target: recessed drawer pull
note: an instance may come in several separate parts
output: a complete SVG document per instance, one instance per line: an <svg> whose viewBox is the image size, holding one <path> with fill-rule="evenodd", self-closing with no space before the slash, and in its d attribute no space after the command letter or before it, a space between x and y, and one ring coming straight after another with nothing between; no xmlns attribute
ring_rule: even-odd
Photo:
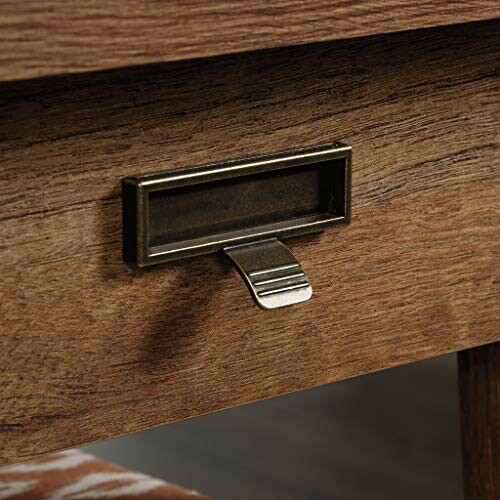
<svg viewBox="0 0 500 500"><path fill-rule="evenodd" d="M321 231L332 225L350 222L350 186L351 148L339 143L325 145L215 164L126 178L123 182L124 259L142 267L186 257L221 251L228 256L242 275L258 305L269 310L308 300L312 294L312 288L303 270L290 251L277 239Z"/></svg>

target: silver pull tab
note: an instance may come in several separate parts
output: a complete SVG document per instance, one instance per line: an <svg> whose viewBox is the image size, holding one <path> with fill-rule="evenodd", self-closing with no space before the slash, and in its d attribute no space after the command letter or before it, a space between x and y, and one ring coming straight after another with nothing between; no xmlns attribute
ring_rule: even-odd
<svg viewBox="0 0 500 500"><path fill-rule="evenodd" d="M257 304L264 309L274 309L306 301L312 296L312 287L300 265L287 247L276 238L223 248L223 250L235 265L247 284Z"/></svg>

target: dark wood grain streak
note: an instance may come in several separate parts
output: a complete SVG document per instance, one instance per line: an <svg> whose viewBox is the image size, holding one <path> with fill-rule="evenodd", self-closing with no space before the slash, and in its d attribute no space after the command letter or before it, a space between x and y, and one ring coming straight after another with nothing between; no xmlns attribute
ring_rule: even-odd
<svg viewBox="0 0 500 500"><path fill-rule="evenodd" d="M497 500L500 492L500 342L464 351L458 353L461 403L463 448L465 500Z"/></svg>
<svg viewBox="0 0 500 500"><path fill-rule="evenodd" d="M369 372L499 340L500 257L500 151L499 146L500 30L496 22L407 33L118 71L0 85L0 263L0 463L5 463ZM222 257L207 256L144 270L128 269L121 260L121 215L120 182L124 176L339 140L354 146L352 224L288 241L316 290L312 301L275 313L256 309L239 277Z"/></svg>
<svg viewBox="0 0 500 500"><path fill-rule="evenodd" d="M252 50L338 39L494 18L499 16L498 0L469 0L465 2L446 0L260 0L253 1L241 0L90 0L83 2L72 0L47 0L42 3L34 0L0 0L0 80L23 79L63 73L78 72L224 54Z"/></svg>

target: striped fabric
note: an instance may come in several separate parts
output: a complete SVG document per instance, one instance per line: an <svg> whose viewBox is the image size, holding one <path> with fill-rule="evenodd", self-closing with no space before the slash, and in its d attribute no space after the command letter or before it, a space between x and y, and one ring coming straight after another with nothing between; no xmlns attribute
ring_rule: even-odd
<svg viewBox="0 0 500 500"><path fill-rule="evenodd" d="M129 500L140 499L197 500L208 499L193 491L188 491L179 487L140 473L129 471L77 450L70 450L27 462L0 468L0 499L19 500L36 500L45 499L50 500L77 499L124 499Z"/></svg>

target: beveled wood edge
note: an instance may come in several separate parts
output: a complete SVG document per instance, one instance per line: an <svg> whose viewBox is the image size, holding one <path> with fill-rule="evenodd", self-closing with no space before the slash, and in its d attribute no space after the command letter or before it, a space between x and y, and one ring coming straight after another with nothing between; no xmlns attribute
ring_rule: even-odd
<svg viewBox="0 0 500 500"><path fill-rule="evenodd" d="M450 0L423 3L416 0L392 0L388 3L377 0L364 0L357 2L315 0L308 2L307 10L294 0L281 1L274 5L272 0L254 2L241 14L229 0L213 0L208 7L203 0L192 0L188 7L176 1L142 5L139 11L134 0L106 0L94 5L72 5L62 0L47 0L42 10L36 1L15 2L11 0L1 0L2 16L0 20L0 81L28 79L57 75L114 69L149 64L207 57L365 36L495 19L499 16L497 0L476 0L458 3Z"/></svg>

